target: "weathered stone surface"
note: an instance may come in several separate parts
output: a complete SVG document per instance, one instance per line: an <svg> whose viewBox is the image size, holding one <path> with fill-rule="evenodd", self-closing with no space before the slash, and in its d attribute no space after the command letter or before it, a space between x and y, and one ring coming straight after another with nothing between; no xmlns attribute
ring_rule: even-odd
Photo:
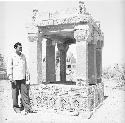
<svg viewBox="0 0 125 123"><path fill-rule="evenodd" d="M77 42L76 45L76 50L77 54L76 63L77 74L78 78L82 78L83 80L87 80L87 68L86 70L87 64L87 55L86 50L87 52L87 46L86 42Z"/></svg>
<svg viewBox="0 0 125 123"><path fill-rule="evenodd" d="M30 49L28 49L30 56L28 57L29 65L30 81L30 84L36 84L37 83L37 49L36 51L37 47L37 42L29 42L29 47L28 48ZM36 74L34 74L35 72Z"/></svg>
<svg viewBox="0 0 125 123"><path fill-rule="evenodd" d="M75 16L64 18L56 19L40 20L39 23L35 22L35 19L33 24L34 28L30 28L32 33L29 33L29 39L31 43L35 42L37 39L35 34L37 33L32 31L38 26L38 30L37 52L37 76L38 82L43 81L43 76L45 76L45 83L55 83L51 84L46 85L42 84L36 85L31 85L30 89L30 93L31 105L34 110L40 110L43 108L52 109L58 111L68 112L90 116L94 110L96 108L103 102L104 98L104 86L101 80L102 55L101 51L103 46L103 42L104 38L100 28L93 19L90 14L85 11L82 11L82 5L80 8L80 13ZM77 73L73 74L76 76L73 79L69 78L70 82L65 80L67 80L66 61L66 53L70 45L76 43L76 68L73 70ZM45 68L43 68L42 48L42 44L40 43L42 38L47 38L46 49L45 63ZM59 70L57 72L56 67L55 46L57 46L59 52L58 65ZM62 82L67 85L58 84L59 81ZM71 82L73 80L72 85L66 84ZM46 73L43 75L43 70ZM56 76L58 73L59 77ZM46 69L45 71L42 69ZM57 79L60 81L55 80Z"/></svg>
<svg viewBox="0 0 125 123"><path fill-rule="evenodd" d="M88 46L87 52L88 54L88 59L87 57L88 61L87 59L88 63L87 66L88 70L87 71L88 75L87 79L88 78L90 86L91 85L96 84L97 75L96 74L96 45L94 44L87 44Z"/></svg>
<svg viewBox="0 0 125 123"><path fill-rule="evenodd" d="M80 113L81 112L90 112L94 110L102 101L103 100L101 96L103 96L103 89L101 84L89 86L82 86L64 85L60 85L50 84L46 85L40 84L42 85L31 85L30 88L30 93L31 105L34 110L42 110L42 108L48 108L46 109L51 108L54 110L61 111L65 111L72 112L76 111ZM98 97L97 99L97 92L99 96Z"/></svg>
<svg viewBox="0 0 125 123"><path fill-rule="evenodd" d="M37 81L38 83L42 83L42 38L40 32L38 35L37 48L37 72L38 76L37 77Z"/></svg>
<svg viewBox="0 0 125 123"><path fill-rule="evenodd" d="M74 29L77 31L74 32L74 36L77 42L86 41L87 41L88 35L89 37L90 30L88 24L84 24L86 25L79 25L74 27Z"/></svg>
<svg viewBox="0 0 125 123"><path fill-rule="evenodd" d="M56 46L52 45L52 41L51 40L47 40L46 45L46 82L50 82L50 81L54 82L56 80L55 76L56 78L55 73L55 47Z"/></svg>
<svg viewBox="0 0 125 123"><path fill-rule="evenodd" d="M60 53L60 81L66 82L66 53L68 49L68 45L66 44L58 44L57 46Z"/></svg>
<svg viewBox="0 0 125 123"><path fill-rule="evenodd" d="M102 69L102 49L96 49L96 65L97 79L97 83L101 83L101 79Z"/></svg>

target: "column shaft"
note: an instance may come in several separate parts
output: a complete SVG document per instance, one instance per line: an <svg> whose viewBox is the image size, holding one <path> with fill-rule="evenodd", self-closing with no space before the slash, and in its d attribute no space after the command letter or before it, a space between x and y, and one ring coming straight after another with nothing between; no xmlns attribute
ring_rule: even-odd
<svg viewBox="0 0 125 123"><path fill-rule="evenodd" d="M96 49L96 63L97 77L97 82L100 83L101 81L102 67L102 52L101 48L99 49L100 48Z"/></svg>
<svg viewBox="0 0 125 123"><path fill-rule="evenodd" d="M77 78L85 80L87 80L87 51L86 53L87 49L87 45L85 40L84 42L76 42L76 49L77 57L76 62L77 74Z"/></svg>
<svg viewBox="0 0 125 123"><path fill-rule="evenodd" d="M60 50L60 81L62 82L66 82L66 51Z"/></svg>
<svg viewBox="0 0 125 123"><path fill-rule="evenodd" d="M96 45L92 43L93 44L89 43L91 44L88 44L88 50L87 48L88 52L88 76L89 84L91 85L96 84L96 77L97 79L96 74Z"/></svg>
<svg viewBox="0 0 125 123"><path fill-rule="evenodd" d="M48 39L46 42L46 82L55 82L56 81L55 70L55 47L56 46L52 45L52 40Z"/></svg>
<svg viewBox="0 0 125 123"><path fill-rule="evenodd" d="M37 81L38 83L42 83L42 37L40 33L38 35L37 48Z"/></svg>

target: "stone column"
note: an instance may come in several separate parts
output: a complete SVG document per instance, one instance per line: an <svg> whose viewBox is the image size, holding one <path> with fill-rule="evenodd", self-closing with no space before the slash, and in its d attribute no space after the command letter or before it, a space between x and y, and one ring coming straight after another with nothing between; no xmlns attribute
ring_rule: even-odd
<svg viewBox="0 0 125 123"><path fill-rule="evenodd" d="M88 60L87 62L88 58L88 50L87 52L88 48L88 44L87 42L88 32L86 31L89 31L89 26L87 25L80 25L74 28L77 30L74 32L74 37L76 40L76 56L77 54L76 61L76 75L77 79L81 79L86 81L84 81L85 83L88 79L87 73L88 71L87 72L88 66Z"/></svg>
<svg viewBox="0 0 125 123"><path fill-rule="evenodd" d="M55 70L55 47L56 46L52 45L52 41L53 40L47 39L46 44L46 82L55 82L56 81Z"/></svg>
<svg viewBox="0 0 125 123"><path fill-rule="evenodd" d="M97 77L96 73L97 75L96 66L96 43L95 45L93 40L92 43L91 41L88 45L88 80L90 85L92 85L96 84L97 80L96 79Z"/></svg>
<svg viewBox="0 0 125 123"><path fill-rule="evenodd" d="M66 44L58 44L57 46L59 50L60 54L60 81L62 82L66 82L66 53L68 49L68 45Z"/></svg>
<svg viewBox="0 0 125 123"><path fill-rule="evenodd" d="M42 42L42 82L45 83L46 81L46 39L43 39Z"/></svg>
<svg viewBox="0 0 125 123"><path fill-rule="evenodd" d="M57 46L57 44L55 48L56 52L56 59L55 57L56 61L55 65L56 63L56 81L60 81L60 55L59 50L56 49L58 49Z"/></svg>
<svg viewBox="0 0 125 123"><path fill-rule="evenodd" d="M42 83L42 36L40 32L38 34L37 49L37 80L38 84Z"/></svg>
<svg viewBox="0 0 125 123"><path fill-rule="evenodd" d="M96 51L96 64L97 78L97 83L101 83L102 67L102 46L99 46L102 44L98 43L101 41L98 41Z"/></svg>
<svg viewBox="0 0 125 123"><path fill-rule="evenodd" d="M29 42L28 49L29 54L28 57L28 63L29 61L28 67L30 75L30 84L38 84L37 77L37 41L33 41L35 42Z"/></svg>
<svg viewBox="0 0 125 123"><path fill-rule="evenodd" d="M38 39L38 33L34 32L36 33L28 33L28 40L29 38L28 42L29 40L28 45L28 54L29 52L28 59L28 67L30 75L30 84L38 84L38 65L37 67L38 59L40 58L37 57L40 49L40 46L37 50L38 45L40 42L40 36ZM38 40L39 38L39 42Z"/></svg>

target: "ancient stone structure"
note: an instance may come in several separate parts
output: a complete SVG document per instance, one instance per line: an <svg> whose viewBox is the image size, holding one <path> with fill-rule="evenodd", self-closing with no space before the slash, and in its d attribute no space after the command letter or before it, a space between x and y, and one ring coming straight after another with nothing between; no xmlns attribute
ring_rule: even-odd
<svg viewBox="0 0 125 123"><path fill-rule="evenodd" d="M100 28L96 22L89 13L87 13L84 3L79 2L79 10L78 14L71 17L58 19L53 19L49 18L48 20L41 20L38 22L35 21L36 17L38 11L34 11L36 12L33 17L33 21L32 26L27 27L28 31L28 38L32 46L35 47L36 51L32 51L32 47L30 53L35 52L33 56L30 61L30 66L34 72L31 71L31 81L34 81L30 88L30 92L31 104L35 111L44 108L53 109L57 111L62 111L62 112L66 111L70 113L77 112L77 114L84 116L88 113L87 117L89 117L96 108L103 102L104 96L104 86L101 80L102 68L102 56L103 38L103 34ZM77 54L76 61L76 69L75 78L73 82L67 81L66 76L66 54L70 45L76 44L76 56ZM59 54L60 77L60 81L56 81L56 68L55 70L56 62L56 56L55 47L57 47ZM44 49L45 51L45 57L43 61L43 41L45 45ZM35 79L32 80L32 77L37 75ZM43 69L43 64L45 64L45 69Z"/></svg>

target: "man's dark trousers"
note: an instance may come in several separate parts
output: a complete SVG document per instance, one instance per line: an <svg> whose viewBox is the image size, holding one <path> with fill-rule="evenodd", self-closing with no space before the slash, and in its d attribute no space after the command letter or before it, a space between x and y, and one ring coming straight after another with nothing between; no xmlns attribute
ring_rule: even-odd
<svg viewBox="0 0 125 123"><path fill-rule="evenodd" d="M12 95L13 103L13 107L18 107L18 100L19 90L21 94L21 102L22 108L23 106L26 111L30 110L30 106L29 91L29 85L27 85L25 79L22 80L16 80L13 82L12 83Z"/></svg>

